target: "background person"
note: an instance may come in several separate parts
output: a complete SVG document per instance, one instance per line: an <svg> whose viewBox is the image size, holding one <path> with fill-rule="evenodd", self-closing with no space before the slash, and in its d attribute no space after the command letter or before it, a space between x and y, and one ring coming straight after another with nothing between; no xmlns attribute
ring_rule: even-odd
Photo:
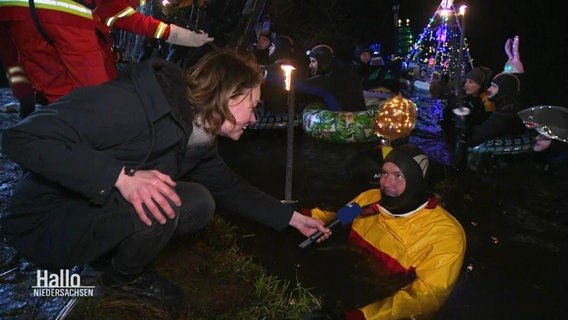
<svg viewBox="0 0 568 320"><path fill-rule="evenodd" d="M76 88L100 84L116 77L116 57L112 50L112 41L109 30L114 27L142 35L158 39L165 39L167 43L198 47L213 40L206 33L200 34L141 14L133 8L128 0L98 0L83 4L79 2L65 0L53 2L18 0L14 1L0 0L0 22L11 35L20 56L20 62L36 89L51 103ZM0 38L2 48L5 39Z"/></svg>
<svg viewBox="0 0 568 320"><path fill-rule="evenodd" d="M535 129L538 134L533 149L537 154L537 158L543 165L544 171L554 172L557 176L564 177L568 176L568 108L557 106L545 106L532 107L519 112L518 116L529 129Z"/></svg>
<svg viewBox="0 0 568 320"><path fill-rule="evenodd" d="M487 140L495 138L520 134L524 132L524 127L521 121L516 115L522 108L519 102L519 96L521 92L521 84L520 80L515 74L509 73L500 73L494 77L488 90L489 96L489 100L495 103L496 108L487 119L478 125L474 125L471 129L471 133L467 134L467 142L469 146L476 146Z"/></svg>
<svg viewBox="0 0 568 320"><path fill-rule="evenodd" d="M253 110L258 103L263 77L255 61L228 49L211 52L184 73L173 63L157 60L151 60L131 65L114 80L101 85L79 89L4 131L2 138L3 152L27 171L10 201L6 214L1 221L3 235L21 256L44 268L57 269L94 262L108 256L111 261L102 274L103 285L139 296L170 303L181 299L182 291L167 280L146 268L174 235L192 232L206 226L218 204L277 230L292 226L308 237L319 229L328 237L330 232L321 221L307 217L245 182L232 172L218 154L216 139L220 135L235 140L239 139L247 125L255 121Z"/></svg>
<svg viewBox="0 0 568 320"><path fill-rule="evenodd" d="M12 94L19 101L19 110L20 118L24 118L35 111L36 97L35 89L25 72L20 63L17 49L12 39L10 34L4 25L0 24L0 38L3 39L3 46L1 51L0 49L0 62L3 68L6 72L6 78L8 81Z"/></svg>
<svg viewBox="0 0 568 320"><path fill-rule="evenodd" d="M311 48L309 55L309 68L312 76L303 80L296 81L296 87L297 91L321 98L327 109L334 111L357 111L366 110L366 107L359 77L355 71L348 66L340 65L335 63L335 55L333 50L329 45L321 44Z"/></svg>
<svg viewBox="0 0 568 320"><path fill-rule="evenodd" d="M258 34L256 43L254 43L253 48L253 52L258 64L263 65L269 65L275 62L276 58L275 54L276 46L272 40L272 32L268 30L264 30Z"/></svg>

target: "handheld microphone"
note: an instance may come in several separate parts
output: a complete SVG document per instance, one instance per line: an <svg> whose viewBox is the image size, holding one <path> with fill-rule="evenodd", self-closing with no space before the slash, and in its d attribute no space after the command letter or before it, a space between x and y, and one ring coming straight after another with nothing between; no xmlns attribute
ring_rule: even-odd
<svg viewBox="0 0 568 320"><path fill-rule="evenodd" d="M360 205L356 203L351 203L336 211L336 219L325 226L328 228L330 228L340 223L343 225L346 225L350 223L361 213L362 209ZM311 235L299 245L300 248L304 248L316 241L323 236L323 232L319 231L319 230Z"/></svg>

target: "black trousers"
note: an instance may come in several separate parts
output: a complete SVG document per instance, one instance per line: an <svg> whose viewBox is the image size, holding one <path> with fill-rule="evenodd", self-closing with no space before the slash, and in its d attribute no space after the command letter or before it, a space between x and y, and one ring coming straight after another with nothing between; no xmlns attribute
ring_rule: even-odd
<svg viewBox="0 0 568 320"><path fill-rule="evenodd" d="M173 206L176 213L175 219L167 219L166 224L160 224L149 214L153 222L150 227L140 221L132 206L125 210L124 205L119 205L118 210L110 210L102 214L98 214L87 231L85 232L68 264L73 265L80 265L91 262L104 256L111 255L114 266L123 273L132 274L140 272L154 259L167 244L174 234L184 234L194 232L202 228L212 219L215 208L215 203L212 196L208 190L200 184L185 182L177 182L176 190L182 201L181 207L177 208Z"/></svg>

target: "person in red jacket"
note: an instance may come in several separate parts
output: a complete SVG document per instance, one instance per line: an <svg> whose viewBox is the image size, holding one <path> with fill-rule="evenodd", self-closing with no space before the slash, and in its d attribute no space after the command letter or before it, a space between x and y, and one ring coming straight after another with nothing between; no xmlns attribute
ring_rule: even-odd
<svg viewBox="0 0 568 320"><path fill-rule="evenodd" d="M100 84L114 78L117 74L114 65L114 55L110 49L112 45L109 33L111 27L121 28L127 31L155 38L164 39L169 43L190 46L200 46L213 40L205 33L198 33L145 16L136 11L127 0L93 1L91 7L69 0L60 0L56 2L41 0L0 0L0 22L11 35L20 56L21 64L37 91L42 92L50 103L76 88ZM3 48L5 39L0 39Z"/></svg>
<svg viewBox="0 0 568 320"><path fill-rule="evenodd" d="M19 102L19 110L21 119L25 117L35 110L35 89L25 73L18 60L18 53L16 48L7 29L2 25L0 23L0 38L2 42L2 50L0 50L0 62L6 73L6 77L9 83L13 95Z"/></svg>

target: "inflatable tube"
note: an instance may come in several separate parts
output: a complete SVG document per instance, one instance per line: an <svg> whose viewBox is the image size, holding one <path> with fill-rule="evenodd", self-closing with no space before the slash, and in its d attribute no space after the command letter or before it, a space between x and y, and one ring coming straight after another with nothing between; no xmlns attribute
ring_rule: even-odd
<svg viewBox="0 0 568 320"><path fill-rule="evenodd" d="M535 141L535 137L530 135L521 135L523 136L505 137L493 139L486 141L479 145L469 149L470 153L488 153L496 155L507 155L518 154L532 151Z"/></svg>
<svg viewBox="0 0 568 320"><path fill-rule="evenodd" d="M266 116L258 119L255 123L248 126L247 129L257 130L270 129L280 129L287 128L288 124L288 115L269 115L271 116ZM295 114L294 121L293 123L295 127L299 126L302 120L300 114Z"/></svg>
<svg viewBox="0 0 568 320"><path fill-rule="evenodd" d="M395 96L395 93L394 93L390 91L386 91L387 89L385 90L369 90L371 91L364 90L363 92L363 96L365 101L365 105L366 105L368 109L373 109L378 108L387 100Z"/></svg>
<svg viewBox="0 0 568 320"><path fill-rule="evenodd" d="M303 130L315 138L327 141L341 143L353 143L378 141L378 137L374 129L374 120L380 110L368 110L356 112L333 111L317 109L305 109L302 116L303 122Z"/></svg>

